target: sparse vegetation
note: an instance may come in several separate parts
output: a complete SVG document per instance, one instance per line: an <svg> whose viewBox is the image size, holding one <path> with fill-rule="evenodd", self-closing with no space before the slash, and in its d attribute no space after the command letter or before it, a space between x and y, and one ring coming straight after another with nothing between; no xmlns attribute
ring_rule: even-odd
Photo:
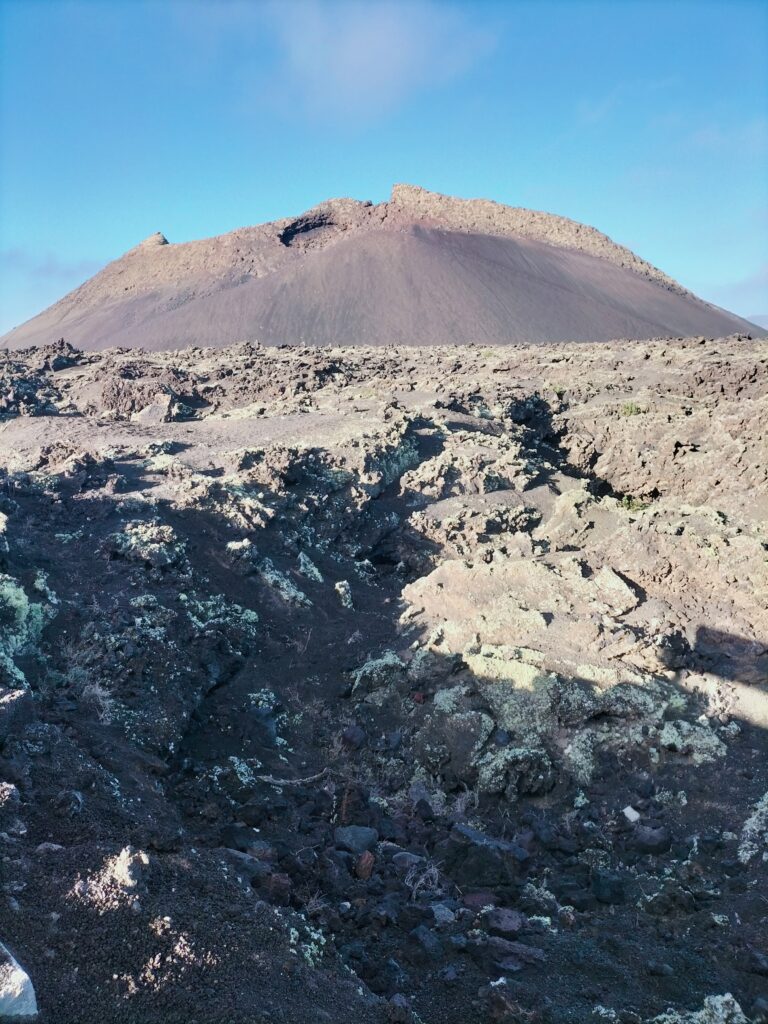
<svg viewBox="0 0 768 1024"><path fill-rule="evenodd" d="M96 681L89 681L81 688L80 697L83 702L94 707L99 721L105 725L111 724L114 720L118 705L114 697L103 683Z"/></svg>
<svg viewBox="0 0 768 1024"><path fill-rule="evenodd" d="M621 406L620 413L622 417L629 417L642 414L645 410L634 401L628 401Z"/></svg>
<svg viewBox="0 0 768 1024"><path fill-rule="evenodd" d="M417 863L411 866L405 876L404 885L409 889L413 902L422 897L440 897L445 891L445 887L442 881L438 864L431 861Z"/></svg>
<svg viewBox="0 0 768 1024"><path fill-rule="evenodd" d="M633 512L641 511L649 507L651 503L642 499L629 495L624 495L620 501L621 506L628 511Z"/></svg>

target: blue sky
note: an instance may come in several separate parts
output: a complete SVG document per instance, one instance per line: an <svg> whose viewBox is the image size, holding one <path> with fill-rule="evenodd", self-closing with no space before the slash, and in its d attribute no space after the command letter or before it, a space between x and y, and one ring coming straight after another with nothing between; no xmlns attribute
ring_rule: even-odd
<svg viewBox="0 0 768 1024"><path fill-rule="evenodd" d="M604 230L702 295L743 315L768 313L768 4L763 1L523 2L260 2L172 0L0 0L0 332L29 317L153 231L162 230L172 242L201 237L301 211L327 197L347 195L380 202L398 180L463 196L478 196L566 215Z"/></svg>

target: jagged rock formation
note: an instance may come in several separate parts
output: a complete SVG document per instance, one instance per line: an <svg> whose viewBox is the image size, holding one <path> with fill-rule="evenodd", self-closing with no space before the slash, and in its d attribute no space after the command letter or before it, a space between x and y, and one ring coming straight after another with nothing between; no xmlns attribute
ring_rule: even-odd
<svg viewBox="0 0 768 1024"><path fill-rule="evenodd" d="M199 241L170 245L161 233L154 234L45 311L1 339L10 347L50 343L60 338L92 350L116 345L156 349L203 345L220 346L249 339L268 344L431 344L606 340L744 332L763 333L760 328L696 298L669 277L595 229L559 216L505 206L486 200L463 200L397 184L389 201L377 205L348 199L330 200L301 215Z"/></svg>
<svg viewBox="0 0 768 1024"><path fill-rule="evenodd" d="M767 512L768 348L736 338L610 345L414 349L238 347L185 353L81 352L64 345L11 354L0 366L0 931L33 981L43 1024L306 1021L543 1024L760 1021L768 966L764 901L768 847Z"/></svg>

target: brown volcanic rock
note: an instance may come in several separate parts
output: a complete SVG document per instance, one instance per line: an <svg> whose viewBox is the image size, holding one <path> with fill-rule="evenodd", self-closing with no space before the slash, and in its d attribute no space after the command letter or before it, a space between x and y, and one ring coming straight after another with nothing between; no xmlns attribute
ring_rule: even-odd
<svg viewBox="0 0 768 1024"><path fill-rule="evenodd" d="M266 343L359 344L578 341L760 331L747 322L698 299L666 275L595 229L559 216L505 206L486 200L463 200L397 184L389 201L376 205L349 199L330 200L301 215L195 242L171 244L158 231L67 296L2 339L10 347L49 343L64 335L68 341L89 349L139 345L152 350L193 345L221 346L250 337Z"/></svg>
<svg viewBox="0 0 768 1024"><path fill-rule="evenodd" d="M502 347L336 348L238 346L173 352L83 352L61 345L5 355L0 371L0 935L33 982L42 1024L378 1024L411 1018L430 1024L484 1024L491 1021L747 1024L739 1006L758 1007L764 991L768 766L767 344L737 336L725 339Z"/></svg>

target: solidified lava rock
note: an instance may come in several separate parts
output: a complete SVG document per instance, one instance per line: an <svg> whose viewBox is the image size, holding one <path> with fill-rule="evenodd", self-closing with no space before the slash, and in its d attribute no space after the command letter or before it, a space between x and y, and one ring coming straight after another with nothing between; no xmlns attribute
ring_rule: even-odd
<svg viewBox="0 0 768 1024"><path fill-rule="evenodd" d="M764 889L768 827L766 670L768 354L764 343L734 338L527 347L270 349L248 343L228 349L149 354L135 350L86 355L64 344L6 355L0 371L0 935L31 981L44 1024L333 1022L483 1024L489 1020L576 1024L598 1019L661 1024L738 1024L764 1013L766 965ZM278 244L288 253L326 246L327 219L295 224Z"/></svg>

